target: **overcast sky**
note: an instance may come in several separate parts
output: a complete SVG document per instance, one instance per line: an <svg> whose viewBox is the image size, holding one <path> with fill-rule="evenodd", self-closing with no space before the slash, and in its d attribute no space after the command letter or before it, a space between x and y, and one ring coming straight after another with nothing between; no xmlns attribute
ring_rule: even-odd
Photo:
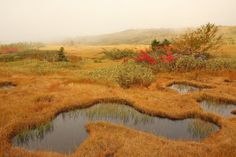
<svg viewBox="0 0 236 157"><path fill-rule="evenodd" d="M0 0L0 42L35 41L52 40L66 37L70 37L108 33L120 31L127 29L143 28L186 27L198 26L205 23L210 22L220 25L236 25L236 0Z"/></svg>

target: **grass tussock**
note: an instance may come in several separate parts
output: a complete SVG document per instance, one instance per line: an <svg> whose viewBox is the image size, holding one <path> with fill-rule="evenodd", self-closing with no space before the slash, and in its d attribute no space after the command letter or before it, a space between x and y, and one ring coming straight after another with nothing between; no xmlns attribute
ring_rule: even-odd
<svg viewBox="0 0 236 157"><path fill-rule="evenodd" d="M115 48L113 49L109 49L111 50L105 49L104 48L103 54L106 56L104 57L110 59L114 60L117 60L125 58L135 58L133 57L137 56L137 54L134 50L130 49L119 49Z"/></svg>
<svg viewBox="0 0 236 157"><path fill-rule="evenodd" d="M96 70L89 73L89 76L97 80L104 80L116 83L120 85L120 86L124 88L128 88L132 86L139 86L148 87L154 80L154 76L151 70L141 65L140 65L133 63L129 63L120 65L117 66L113 66L106 68Z"/></svg>

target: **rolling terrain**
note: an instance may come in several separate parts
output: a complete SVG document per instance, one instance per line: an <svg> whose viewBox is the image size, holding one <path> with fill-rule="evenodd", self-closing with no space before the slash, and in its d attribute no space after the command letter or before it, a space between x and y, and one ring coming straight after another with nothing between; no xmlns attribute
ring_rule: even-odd
<svg viewBox="0 0 236 157"><path fill-rule="evenodd" d="M72 41L75 43L93 45L105 45L126 44L150 44L150 42L154 39L162 40L166 38L171 39L193 28L181 28L171 29L165 28L161 28L159 29L132 29L114 33L92 36L88 36L72 38L68 40L64 41L67 43L71 43ZM219 27L220 31L219 32L224 35L224 37L226 44L235 44L236 42L236 26L221 26Z"/></svg>

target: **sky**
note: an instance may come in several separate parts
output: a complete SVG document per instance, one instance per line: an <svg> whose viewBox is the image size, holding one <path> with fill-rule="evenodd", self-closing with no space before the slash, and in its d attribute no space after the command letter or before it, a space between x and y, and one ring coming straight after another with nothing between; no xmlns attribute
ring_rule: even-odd
<svg viewBox="0 0 236 157"><path fill-rule="evenodd" d="M116 32L122 31L128 29L153 28L169 28L192 27L199 26L208 22L214 23L218 25L236 25L236 0L0 0L0 43L27 41L46 41L59 40L65 38L80 36L93 35Z"/></svg>

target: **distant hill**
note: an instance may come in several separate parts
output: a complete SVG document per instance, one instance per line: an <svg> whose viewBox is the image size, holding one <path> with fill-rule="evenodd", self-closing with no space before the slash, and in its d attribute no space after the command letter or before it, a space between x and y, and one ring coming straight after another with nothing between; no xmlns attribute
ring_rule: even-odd
<svg viewBox="0 0 236 157"><path fill-rule="evenodd" d="M93 36L89 36L79 37L65 41L68 43L72 43L102 45L125 44L150 44L150 42L154 39L162 40L166 38L169 39L181 34L188 30L187 28L182 28L178 29L133 29L115 33L101 35ZM224 38L227 44L236 44L236 26L220 26L220 33L224 34Z"/></svg>

